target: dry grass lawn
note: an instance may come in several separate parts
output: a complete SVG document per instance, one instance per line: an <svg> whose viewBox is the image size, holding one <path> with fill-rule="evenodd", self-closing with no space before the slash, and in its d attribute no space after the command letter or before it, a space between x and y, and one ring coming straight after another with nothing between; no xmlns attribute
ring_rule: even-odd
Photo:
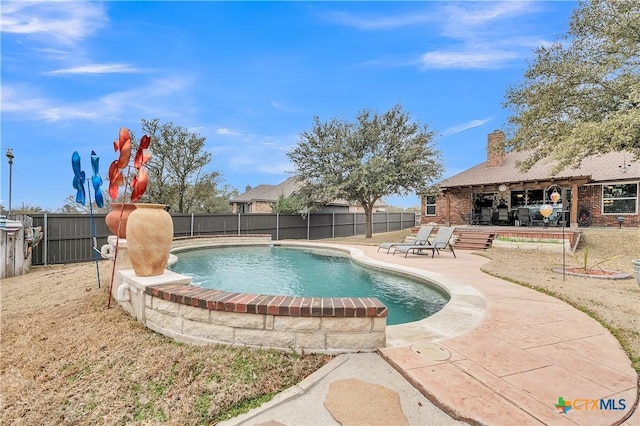
<svg viewBox="0 0 640 426"><path fill-rule="evenodd" d="M146 329L121 310L114 301L111 309L106 309L111 264L104 260L100 265L102 288L97 288L95 263L33 268L28 275L3 280L0 285L1 307L0 364L0 423L20 425L45 424L211 424L270 399L272 395L298 382L327 362L331 357L303 355L222 347L197 347L179 344ZM551 272L551 268L561 262L561 255L554 253L491 249L483 253L493 260L485 266L486 272L549 292L588 312L609 327L630 354L636 369L640 371L640 288L633 279L616 281L568 276L564 282L561 275ZM587 242L591 247L590 260L594 262L616 255L620 256L603 264L603 268L632 272L631 259L640 257L640 229L583 229L581 252ZM368 243L397 240L408 233L376 234ZM340 240L364 243L362 237Z"/></svg>
<svg viewBox="0 0 640 426"><path fill-rule="evenodd" d="M146 329L113 303L111 309L106 308L111 262L103 261L100 266L102 288L98 290L95 263L33 268L28 275L2 280L1 287L0 393L2 397L0 409L0 425L84 424L109 425L126 424L166 424L181 425L212 424L268 400L273 395L297 383L327 362L331 357L319 355L303 355L222 347L199 347L180 344Z"/></svg>

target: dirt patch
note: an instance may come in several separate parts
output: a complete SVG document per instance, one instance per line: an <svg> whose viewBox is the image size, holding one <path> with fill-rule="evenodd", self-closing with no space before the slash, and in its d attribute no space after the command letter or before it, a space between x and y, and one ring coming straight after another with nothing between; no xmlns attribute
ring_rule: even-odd
<svg viewBox="0 0 640 426"><path fill-rule="evenodd" d="M556 273L570 275L579 276L589 278L610 279L629 279L632 275L626 272L616 271L601 269L587 269L575 267L559 267L557 268L552 268L552 271Z"/></svg>

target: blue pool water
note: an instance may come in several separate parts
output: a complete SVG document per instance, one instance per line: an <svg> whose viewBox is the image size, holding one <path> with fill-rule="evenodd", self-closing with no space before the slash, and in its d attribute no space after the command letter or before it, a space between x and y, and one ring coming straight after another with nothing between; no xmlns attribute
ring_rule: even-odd
<svg viewBox="0 0 640 426"><path fill-rule="evenodd" d="M355 264L347 257L336 251L288 248L275 246L246 246L242 247L224 247L201 249L176 253L179 261L171 268L176 272L191 277L194 286L233 292L310 297L378 297L389 309L387 324L398 324L420 320L439 311L448 301L447 295L428 285L408 278L363 267Z"/></svg>

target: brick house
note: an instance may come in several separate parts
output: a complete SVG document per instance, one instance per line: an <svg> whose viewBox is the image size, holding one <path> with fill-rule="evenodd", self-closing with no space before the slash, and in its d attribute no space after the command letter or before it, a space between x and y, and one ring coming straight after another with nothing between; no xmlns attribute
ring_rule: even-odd
<svg viewBox="0 0 640 426"><path fill-rule="evenodd" d="M615 152L585 158L578 169L567 168L554 176L550 174L550 164L543 161L537 163L527 172L518 171L516 163L528 157L526 152L505 152L505 134L497 130L488 135L486 161L440 182L440 193L436 195L425 195L421 197L422 223L434 222L455 225L467 224L506 225L560 225L564 222L567 226L621 226L639 226L639 206L640 162L633 162L633 155L627 152ZM540 212L541 205L550 205L553 211L546 221Z"/></svg>
<svg viewBox="0 0 640 426"><path fill-rule="evenodd" d="M245 192L239 195L230 201L233 213L272 213L272 204L278 200L281 194L288 197L294 194L299 187L294 178L292 177L277 185L262 184L255 187L247 186ZM317 211L319 213L364 213L364 209L359 205L351 203L345 200L335 200ZM383 200L379 200L375 205L377 211L384 211L387 206Z"/></svg>

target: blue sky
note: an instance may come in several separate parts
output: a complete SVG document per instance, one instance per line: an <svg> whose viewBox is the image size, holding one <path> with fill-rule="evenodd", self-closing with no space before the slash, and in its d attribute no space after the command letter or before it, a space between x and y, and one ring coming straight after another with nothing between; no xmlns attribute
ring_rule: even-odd
<svg viewBox="0 0 640 426"><path fill-rule="evenodd" d="M445 160L445 178L486 160L486 134L505 128L508 112L502 108L506 88L523 81L523 75L536 47L551 42L567 31L570 15L578 3L555 1L458 2L454 1L396 2L127 2L39 2L3 1L1 7L1 140L2 146L1 203L8 208L8 165L5 150L12 147L15 158L13 167L12 208L26 204L52 210L60 208L67 196L75 194L72 184L71 154L77 150L81 155L83 169L90 174L90 151L95 150L100 158L101 177L106 178L108 166L116 157L111 145L122 125L140 134L140 118L172 122L206 137L206 149L214 155L208 169L220 171L223 183L244 191L246 185L276 184L286 179L292 168L285 153L298 143L299 133L310 129L315 114L323 121L334 117L352 122L361 109L383 112L400 102L413 118L438 133L436 142ZM418 197L386 197L390 204L404 207L419 205Z"/></svg>

